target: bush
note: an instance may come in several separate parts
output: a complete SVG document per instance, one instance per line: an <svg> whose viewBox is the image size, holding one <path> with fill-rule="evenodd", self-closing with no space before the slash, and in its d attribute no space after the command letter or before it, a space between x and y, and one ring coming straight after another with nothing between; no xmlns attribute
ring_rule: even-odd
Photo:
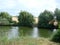
<svg viewBox="0 0 60 45"><path fill-rule="evenodd" d="M8 25L9 23L9 21L5 18L0 18L0 25Z"/></svg>
<svg viewBox="0 0 60 45"><path fill-rule="evenodd" d="M60 43L60 30L57 30L53 35L51 41L58 42Z"/></svg>

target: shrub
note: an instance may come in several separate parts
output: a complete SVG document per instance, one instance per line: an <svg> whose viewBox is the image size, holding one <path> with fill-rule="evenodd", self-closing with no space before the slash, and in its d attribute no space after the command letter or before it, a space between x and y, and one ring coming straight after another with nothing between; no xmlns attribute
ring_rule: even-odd
<svg viewBox="0 0 60 45"><path fill-rule="evenodd" d="M58 42L60 43L60 30L57 30L53 35L51 41Z"/></svg>

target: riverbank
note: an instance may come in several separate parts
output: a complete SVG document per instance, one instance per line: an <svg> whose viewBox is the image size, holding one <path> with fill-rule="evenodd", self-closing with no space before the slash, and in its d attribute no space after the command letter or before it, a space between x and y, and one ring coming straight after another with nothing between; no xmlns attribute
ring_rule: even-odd
<svg viewBox="0 0 60 45"><path fill-rule="evenodd" d="M20 38L11 40L7 40L3 41L5 40L0 41L0 45L60 45L57 43L49 41L49 39L45 38L33 38L27 37L24 37Z"/></svg>

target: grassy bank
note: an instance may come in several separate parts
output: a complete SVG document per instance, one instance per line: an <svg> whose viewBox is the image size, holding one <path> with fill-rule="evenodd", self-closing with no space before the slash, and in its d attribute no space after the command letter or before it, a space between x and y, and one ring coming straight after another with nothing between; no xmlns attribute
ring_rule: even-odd
<svg viewBox="0 0 60 45"><path fill-rule="evenodd" d="M23 37L21 38L15 39L11 40L13 39L9 40L5 40L7 39L1 40L0 41L0 45L60 45L57 43L49 41L49 39L43 38L33 38L27 37Z"/></svg>

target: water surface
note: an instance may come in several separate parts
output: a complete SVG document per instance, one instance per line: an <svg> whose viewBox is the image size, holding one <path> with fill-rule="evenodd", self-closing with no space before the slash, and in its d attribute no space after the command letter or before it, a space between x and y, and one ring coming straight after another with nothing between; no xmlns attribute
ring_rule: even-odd
<svg viewBox="0 0 60 45"><path fill-rule="evenodd" d="M53 31L46 29L39 29L36 27L31 28L25 27L19 27L15 26L17 27L11 26L12 27L6 26L0 26L0 37L4 37L5 36L9 39L15 38L23 36L24 37L33 37L31 38L43 37L47 38L51 36L53 32Z"/></svg>

